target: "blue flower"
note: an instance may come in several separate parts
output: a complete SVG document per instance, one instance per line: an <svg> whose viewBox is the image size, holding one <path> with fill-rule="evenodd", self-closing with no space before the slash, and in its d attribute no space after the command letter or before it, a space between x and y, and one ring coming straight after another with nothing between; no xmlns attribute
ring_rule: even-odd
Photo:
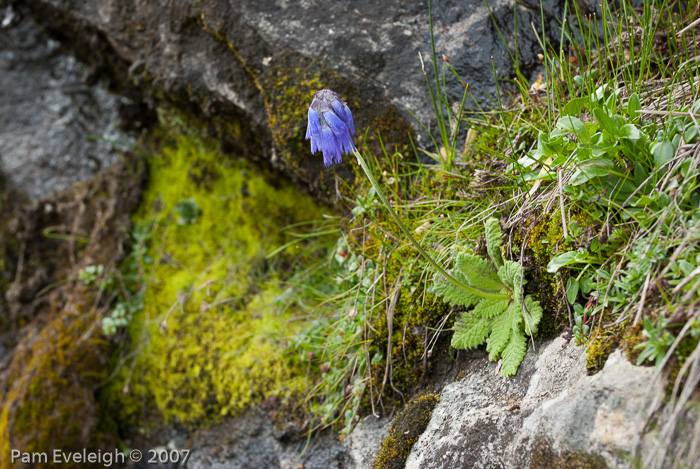
<svg viewBox="0 0 700 469"><path fill-rule="evenodd" d="M316 92L308 111L308 123L306 139L311 141L311 153L322 151L325 166L342 162L342 155L351 153L355 149L350 135L355 133L355 129L352 114L346 103L341 100L339 95L333 91L324 89Z"/></svg>

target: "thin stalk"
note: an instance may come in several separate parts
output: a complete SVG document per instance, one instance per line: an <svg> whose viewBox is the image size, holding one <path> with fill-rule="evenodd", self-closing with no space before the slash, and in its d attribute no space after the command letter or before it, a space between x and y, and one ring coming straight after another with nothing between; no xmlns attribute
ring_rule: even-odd
<svg viewBox="0 0 700 469"><path fill-rule="evenodd" d="M359 152L355 149L354 154L362 168L383 204L387 209L392 218L394 219L403 233L426 260L442 275L455 285L471 293L484 298L499 300L511 299L511 295L507 295L496 293L483 291L460 282L448 273L427 253L415 239L396 213L382 191L365 161Z"/></svg>

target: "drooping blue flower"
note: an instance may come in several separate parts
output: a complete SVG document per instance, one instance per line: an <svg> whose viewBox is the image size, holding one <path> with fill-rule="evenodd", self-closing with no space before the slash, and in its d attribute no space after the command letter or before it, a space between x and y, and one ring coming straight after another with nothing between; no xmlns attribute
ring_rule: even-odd
<svg viewBox="0 0 700 469"><path fill-rule="evenodd" d="M325 167L335 163L342 163L342 154L348 154L354 151L354 147L351 135L355 133L355 129L352 114L346 103L340 99L340 95L330 90L325 89L316 92L308 111L308 123L306 139L311 141L311 153L321 151L323 154Z"/></svg>

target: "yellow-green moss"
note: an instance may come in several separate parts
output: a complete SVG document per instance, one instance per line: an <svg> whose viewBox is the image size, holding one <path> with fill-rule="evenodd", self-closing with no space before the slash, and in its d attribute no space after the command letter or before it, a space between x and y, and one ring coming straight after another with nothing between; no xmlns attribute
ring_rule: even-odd
<svg viewBox="0 0 700 469"><path fill-rule="evenodd" d="M285 340L296 328L288 315L278 313L273 303L279 284L272 264L264 258L267 253L288 240L281 228L299 221L320 218L322 211L308 198L283 181L270 182L273 177L236 158L222 153L188 118L170 111L160 110L161 124L165 129L150 161L151 180L135 220L153 222L152 244L149 253L154 260L149 272L144 310L136 314L129 328L134 357L124 359L118 372L103 394L105 404L119 414L124 423L135 422L154 407L166 421L200 424L237 412L273 393L285 395L298 387L302 374L283 355ZM179 226L173 210L180 199L193 199L202 211L195 223Z"/></svg>
<svg viewBox="0 0 700 469"><path fill-rule="evenodd" d="M616 349L620 342L621 338L622 327L618 326L613 328L606 329L598 328L597 332L593 334L591 339L586 348L587 357L586 360L586 367L588 375L593 375L602 369L610 354Z"/></svg>
<svg viewBox="0 0 700 469"><path fill-rule="evenodd" d="M403 468L413 446L428 425L434 408L439 401L439 395L432 393L428 393L412 399L393 421L389 433L382 443L380 450L373 465L373 469L399 469Z"/></svg>

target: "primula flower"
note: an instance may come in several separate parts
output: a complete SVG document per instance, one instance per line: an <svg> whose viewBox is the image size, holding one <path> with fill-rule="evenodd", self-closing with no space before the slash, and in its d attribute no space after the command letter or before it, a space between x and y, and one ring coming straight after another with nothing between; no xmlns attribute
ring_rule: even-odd
<svg viewBox="0 0 700 469"><path fill-rule="evenodd" d="M340 95L330 90L325 89L316 92L308 111L308 123L306 139L311 141L311 153L322 151L325 166L342 162L342 155L351 153L355 149L350 135L355 133L355 129L352 114L346 103L340 99Z"/></svg>

